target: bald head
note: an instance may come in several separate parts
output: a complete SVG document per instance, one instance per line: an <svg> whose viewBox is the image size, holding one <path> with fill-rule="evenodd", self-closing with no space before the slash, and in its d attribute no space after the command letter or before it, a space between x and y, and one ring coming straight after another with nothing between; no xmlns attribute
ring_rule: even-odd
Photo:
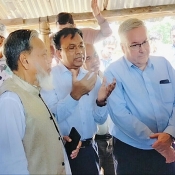
<svg viewBox="0 0 175 175"><path fill-rule="evenodd" d="M85 61L83 66L86 70L91 71L98 71L100 67L100 64L99 57L96 51L94 46L91 44L85 44L86 50L86 61Z"/></svg>

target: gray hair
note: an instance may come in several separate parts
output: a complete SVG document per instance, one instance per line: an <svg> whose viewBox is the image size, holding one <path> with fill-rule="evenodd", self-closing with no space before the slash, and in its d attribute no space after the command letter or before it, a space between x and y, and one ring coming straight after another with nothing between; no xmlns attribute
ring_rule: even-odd
<svg viewBox="0 0 175 175"><path fill-rule="evenodd" d="M131 18L127 20L122 23L119 27L118 32L121 42L123 42L125 39L125 34L129 31L135 28L141 27L142 26L146 28L144 22L136 18Z"/></svg>
<svg viewBox="0 0 175 175"><path fill-rule="evenodd" d="M4 43L3 54L5 55L7 64L13 72L13 70L18 70L18 60L22 52L29 52L29 54L32 50L33 49L31 45L31 39L39 36L38 32L34 30L22 29L21 30L17 30L11 33L10 34L7 38Z"/></svg>

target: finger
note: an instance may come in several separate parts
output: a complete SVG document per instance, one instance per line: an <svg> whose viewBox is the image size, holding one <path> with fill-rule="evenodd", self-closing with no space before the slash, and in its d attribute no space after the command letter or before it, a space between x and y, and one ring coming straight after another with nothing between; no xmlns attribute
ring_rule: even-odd
<svg viewBox="0 0 175 175"><path fill-rule="evenodd" d="M94 0L91 0L91 6L93 9L94 1Z"/></svg>
<svg viewBox="0 0 175 175"><path fill-rule="evenodd" d="M112 84L108 85L107 90L108 96L111 94L115 87L115 84L111 83Z"/></svg>
<svg viewBox="0 0 175 175"><path fill-rule="evenodd" d="M116 84L116 78L113 78L113 80L112 84Z"/></svg>
<svg viewBox="0 0 175 175"><path fill-rule="evenodd" d="M81 80L87 80L91 78L93 76L94 72L90 71L84 76L85 77Z"/></svg>
<svg viewBox="0 0 175 175"><path fill-rule="evenodd" d="M157 137L161 134L159 133L154 133L156 134L152 134L151 133L150 138L159 138Z"/></svg>
<svg viewBox="0 0 175 175"><path fill-rule="evenodd" d="M113 78L113 82L116 82L116 78Z"/></svg>
<svg viewBox="0 0 175 175"><path fill-rule="evenodd" d="M68 142L71 142L72 141L70 137L66 136L63 136L63 139Z"/></svg>
<svg viewBox="0 0 175 175"><path fill-rule="evenodd" d="M77 149L73 151L72 152L70 156L72 159L76 158L78 154L79 150L80 149Z"/></svg>
<svg viewBox="0 0 175 175"><path fill-rule="evenodd" d="M106 86L106 77L103 77L103 79L102 86Z"/></svg>
<svg viewBox="0 0 175 175"><path fill-rule="evenodd" d="M96 82L97 78L97 74L95 72L87 81L87 82L89 86L90 87L94 86Z"/></svg>

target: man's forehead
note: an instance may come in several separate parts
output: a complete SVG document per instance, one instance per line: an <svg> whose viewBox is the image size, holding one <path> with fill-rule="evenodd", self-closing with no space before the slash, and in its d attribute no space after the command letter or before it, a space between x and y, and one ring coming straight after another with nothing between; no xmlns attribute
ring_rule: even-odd
<svg viewBox="0 0 175 175"><path fill-rule="evenodd" d="M73 44L74 42L78 43L82 43L83 41L83 40L79 34L77 33L76 32L75 36L73 36L70 34L65 37L66 36L62 36L61 38L61 42L68 42Z"/></svg>

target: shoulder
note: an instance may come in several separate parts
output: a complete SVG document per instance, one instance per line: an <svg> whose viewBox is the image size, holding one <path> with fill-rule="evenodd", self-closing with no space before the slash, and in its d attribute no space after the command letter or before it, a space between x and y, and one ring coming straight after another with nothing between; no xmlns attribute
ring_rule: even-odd
<svg viewBox="0 0 175 175"><path fill-rule="evenodd" d="M125 69L126 71L127 66L126 62L124 58L125 57L121 57L121 58L117 60L112 62L107 68L105 72L119 72L119 73L124 71Z"/></svg>
<svg viewBox="0 0 175 175"><path fill-rule="evenodd" d="M3 93L0 95L0 101L5 101L3 100L11 101L15 101L19 103L21 102L19 97L16 93L9 91L7 91Z"/></svg>
<svg viewBox="0 0 175 175"><path fill-rule="evenodd" d="M151 62L154 66L158 65L159 67L160 65L165 66L170 65L169 61L164 57L162 56L150 56L150 58L149 58Z"/></svg>
<svg viewBox="0 0 175 175"><path fill-rule="evenodd" d="M1 107L5 108L5 109L10 107L10 109L14 109L23 110L23 106L21 100L17 94L13 92L9 91L8 91L4 92L4 93L0 95L0 103Z"/></svg>
<svg viewBox="0 0 175 175"><path fill-rule="evenodd" d="M128 68L126 63L123 57L111 63L107 68L104 73L104 75L110 83L111 81L112 83L113 78L117 78L115 79L120 80L120 76L121 77L126 74L124 73L129 70L128 69Z"/></svg>

